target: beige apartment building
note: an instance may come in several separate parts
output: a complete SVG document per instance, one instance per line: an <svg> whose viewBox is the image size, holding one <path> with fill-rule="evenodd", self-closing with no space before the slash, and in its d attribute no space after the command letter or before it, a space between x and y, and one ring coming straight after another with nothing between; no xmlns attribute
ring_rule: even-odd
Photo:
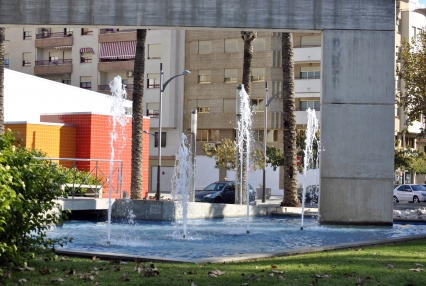
<svg viewBox="0 0 426 286"><path fill-rule="evenodd" d="M236 87L241 81L243 69L243 50L244 44L239 31L186 31L186 68L192 71L185 79L184 129L190 131L191 117L191 110L198 110L197 150L197 154L203 155L202 146L206 143L214 144L225 138L235 138L236 116ZM281 33L267 32L259 32L257 38L253 43L252 80L250 100L255 113L253 117L253 133L255 141L263 144L264 128L264 113L265 83L268 82L269 97L279 93L268 106L266 144L281 147L283 143L282 120L283 103L281 94L282 84ZM319 119L320 115L321 39L321 34L294 34L295 87L296 97L296 117L298 129L304 129L307 121L307 108L315 108ZM220 177L224 176L225 171L221 170Z"/></svg>
<svg viewBox="0 0 426 286"><path fill-rule="evenodd" d="M109 84L117 75L121 76L123 82L126 86L128 99L132 99L134 62L136 46L136 30L127 28L63 27L30 27L5 27L5 67L17 71L89 90L110 94ZM157 132L159 123L160 73L160 63L163 63L164 80L184 71L185 31L151 29L147 31L145 59L145 79L144 102L145 116L150 117L151 133ZM183 130L182 112L183 108L183 78L179 77L169 83L163 94L162 137L162 165L167 169L166 173L170 173L174 165L174 155ZM157 145L153 136L150 142L150 160L151 178L156 178L157 154ZM171 183L165 183L163 188L169 188ZM152 189L150 178L150 190Z"/></svg>

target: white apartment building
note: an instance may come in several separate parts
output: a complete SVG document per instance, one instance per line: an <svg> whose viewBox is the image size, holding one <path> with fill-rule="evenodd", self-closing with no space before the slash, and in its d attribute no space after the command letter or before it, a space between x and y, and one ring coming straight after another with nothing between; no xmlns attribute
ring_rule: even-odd
<svg viewBox="0 0 426 286"><path fill-rule="evenodd" d="M134 62L136 47L136 30L120 27L107 28L83 27L20 27L5 27L5 68L17 71L89 90L110 94L109 84L114 77L119 75L126 86L128 98L132 100ZM160 63L163 63L164 80L184 71L184 53L185 31L173 30L157 30L149 29L147 33L145 55L145 79L144 102L145 115L150 117L150 129L152 133L157 132L159 124L160 72ZM174 156L183 131L183 78L179 77L168 84L163 94L162 105L162 164L166 170L166 177L171 176L171 170L174 163ZM157 153L158 149L153 136L150 142L150 159L151 177L156 179ZM170 183L161 185L166 189L170 188ZM150 190L155 188L155 182L153 188L150 181ZM19 93L19 85L15 88Z"/></svg>

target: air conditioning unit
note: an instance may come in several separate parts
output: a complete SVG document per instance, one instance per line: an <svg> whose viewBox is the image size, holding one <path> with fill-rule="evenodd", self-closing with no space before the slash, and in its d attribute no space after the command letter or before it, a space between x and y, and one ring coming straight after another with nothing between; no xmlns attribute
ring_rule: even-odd
<svg viewBox="0 0 426 286"><path fill-rule="evenodd" d="M129 77L133 77L133 71L126 71L126 76Z"/></svg>

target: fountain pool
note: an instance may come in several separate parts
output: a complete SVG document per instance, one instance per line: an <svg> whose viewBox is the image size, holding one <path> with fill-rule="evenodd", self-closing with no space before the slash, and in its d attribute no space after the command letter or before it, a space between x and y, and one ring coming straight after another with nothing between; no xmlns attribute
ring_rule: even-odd
<svg viewBox="0 0 426 286"><path fill-rule="evenodd" d="M107 238L107 222L79 221L68 221L63 226L52 229L49 233L49 237L70 236L76 238L73 242L59 249L59 252L83 253L87 255L97 255L106 253L118 256L140 257L145 259L193 262L220 261L233 261L258 257L263 257L308 251L337 248L342 244L348 247L367 241L373 244L399 238L421 236L426 239L426 225L413 223L407 224L397 223L389 227L321 226L316 219L305 219L304 230L299 229L301 219L297 218L271 216L250 218L250 234L246 233L246 218L235 218L200 220L191 220L187 221L186 238L182 235L183 228L178 222L166 222L138 221L131 223L111 223L110 245Z"/></svg>

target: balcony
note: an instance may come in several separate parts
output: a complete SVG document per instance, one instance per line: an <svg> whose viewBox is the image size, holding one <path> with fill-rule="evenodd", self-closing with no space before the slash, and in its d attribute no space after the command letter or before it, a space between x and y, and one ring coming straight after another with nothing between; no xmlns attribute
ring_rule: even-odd
<svg viewBox="0 0 426 286"><path fill-rule="evenodd" d="M136 29L125 29L121 30L117 29L111 29L113 28L109 29L100 29L100 35L99 33L98 39L99 43L115 42L136 41L137 38L136 33Z"/></svg>
<svg viewBox="0 0 426 286"><path fill-rule="evenodd" d="M306 96L301 95L297 95L297 97L312 97L313 92L314 93L320 93L321 91L321 79L296 79L294 80L295 88L295 93L306 93ZM313 96L319 96L319 94L315 95Z"/></svg>
<svg viewBox="0 0 426 286"><path fill-rule="evenodd" d="M134 59L130 60L118 60L112 61L114 60L103 62L99 62L98 65L98 71L100 72L119 71L133 71L134 69Z"/></svg>
<svg viewBox="0 0 426 286"><path fill-rule="evenodd" d="M307 119L307 114L306 110L298 110L294 113L296 113L296 124L305 124L306 126L307 122L308 118ZM315 110L315 114L317 119L318 119L318 122L321 122L321 114L320 110Z"/></svg>
<svg viewBox="0 0 426 286"><path fill-rule="evenodd" d="M35 61L34 74L37 75L61 74L68 74L72 73L72 59L60 59L58 60L45 60Z"/></svg>
<svg viewBox="0 0 426 286"><path fill-rule="evenodd" d="M294 62L297 63L311 63L315 62L317 63L321 61L321 47L301 47L299 48L294 48Z"/></svg>
<svg viewBox="0 0 426 286"><path fill-rule="evenodd" d="M38 34L36 35L35 46L36 48L51 47L73 46L73 34L71 33L65 34L64 32L60 32L56 33L44 32L46 33Z"/></svg>

